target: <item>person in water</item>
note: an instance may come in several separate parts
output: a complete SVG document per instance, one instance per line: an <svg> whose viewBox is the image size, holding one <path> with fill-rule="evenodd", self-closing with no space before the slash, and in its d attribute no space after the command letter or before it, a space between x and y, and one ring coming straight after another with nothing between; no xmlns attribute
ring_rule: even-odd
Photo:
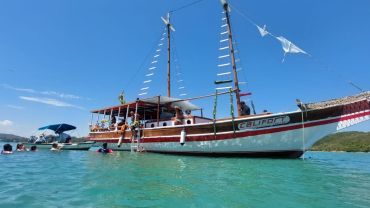
<svg viewBox="0 0 370 208"><path fill-rule="evenodd" d="M3 147L3 151L2 149L1 154L12 154L13 153L12 149L12 145L8 144L4 144Z"/></svg>
<svg viewBox="0 0 370 208"><path fill-rule="evenodd" d="M20 143L18 143L16 147L16 151L27 151L26 146L25 148L24 144Z"/></svg>
<svg viewBox="0 0 370 208"><path fill-rule="evenodd" d="M37 146L33 145L35 146L31 146L30 151L34 152L37 151Z"/></svg>
<svg viewBox="0 0 370 208"><path fill-rule="evenodd" d="M61 149L60 145L59 147L57 143L53 143L52 146L53 147L49 150L54 151L60 151L60 147Z"/></svg>
<svg viewBox="0 0 370 208"><path fill-rule="evenodd" d="M97 150L97 152L104 153L112 153L113 152L111 148L110 150L107 146L107 143L103 143L102 147Z"/></svg>

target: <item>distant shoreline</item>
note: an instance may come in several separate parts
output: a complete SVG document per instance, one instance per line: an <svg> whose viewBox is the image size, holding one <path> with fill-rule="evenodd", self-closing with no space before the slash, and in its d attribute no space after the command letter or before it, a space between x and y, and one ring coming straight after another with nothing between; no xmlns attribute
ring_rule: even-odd
<svg viewBox="0 0 370 208"><path fill-rule="evenodd" d="M350 132L342 132L329 135L320 140L316 143L310 149L310 151L314 151L337 152L362 152L366 153L370 152L370 132L361 132L354 131Z"/></svg>
<svg viewBox="0 0 370 208"><path fill-rule="evenodd" d="M7 142L20 143L24 143L28 142L28 138L23 137L11 134L8 134L0 133L0 142ZM83 142L87 140L85 137L75 138L77 137L72 137L72 141L75 142ZM1 150L1 146L0 148Z"/></svg>

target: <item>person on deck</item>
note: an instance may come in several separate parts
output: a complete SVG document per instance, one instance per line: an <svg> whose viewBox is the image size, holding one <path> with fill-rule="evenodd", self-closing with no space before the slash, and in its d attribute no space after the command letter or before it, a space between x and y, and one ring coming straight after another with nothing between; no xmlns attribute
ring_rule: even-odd
<svg viewBox="0 0 370 208"><path fill-rule="evenodd" d="M59 142L70 143L71 143L71 139L72 140L70 135L69 135L65 133L60 133L59 136Z"/></svg>
<svg viewBox="0 0 370 208"><path fill-rule="evenodd" d="M110 129L114 129L117 122L116 119L117 118L113 115L112 115L110 123Z"/></svg>
<svg viewBox="0 0 370 208"><path fill-rule="evenodd" d="M12 154L13 153L12 149L12 145L8 144L4 144L3 147L3 151L2 149L1 154Z"/></svg>
<svg viewBox="0 0 370 208"><path fill-rule="evenodd" d="M174 124L176 125L180 125L184 123L183 122L184 116L182 111L180 107L176 106L175 107L175 120Z"/></svg>
<svg viewBox="0 0 370 208"><path fill-rule="evenodd" d="M107 145L107 143L103 143L102 147L97 150L97 152L102 153L113 153L113 150L108 148Z"/></svg>
<svg viewBox="0 0 370 208"><path fill-rule="evenodd" d="M125 124L125 119L123 118L121 119L120 120L117 124L117 126L118 128Z"/></svg>
<svg viewBox="0 0 370 208"><path fill-rule="evenodd" d="M124 91L122 91L118 98L120 102L120 104L125 104L125 100Z"/></svg>
<svg viewBox="0 0 370 208"><path fill-rule="evenodd" d="M139 125L140 123L140 115L136 113L135 115L134 111L131 111L130 114L131 122L131 126L135 126L135 127Z"/></svg>
<svg viewBox="0 0 370 208"><path fill-rule="evenodd" d="M116 123L116 118L113 114L111 120L111 125L117 124Z"/></svg>
<svg viewBox="0 0 370 208"><path fill-rule="evenodd" d="M248 105L243 101L239 104L241 104L241 114L242 116L246 115L250 115L250 109Z"/></svg>
<svg viewBox="0 0 370 208"><path fill-rule="evenodd" d="M69 137L65 139L65 143L71 144L72 143L72 139L73 138Z"/></svg>

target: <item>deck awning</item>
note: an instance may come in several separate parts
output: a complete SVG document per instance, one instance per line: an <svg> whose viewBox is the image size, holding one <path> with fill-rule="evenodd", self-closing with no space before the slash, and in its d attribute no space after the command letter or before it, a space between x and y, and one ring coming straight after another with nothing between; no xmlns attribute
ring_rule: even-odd
<svg viewBox="0 0 370 208"><path fill-rule="evenodd" d="M45 126L38 129L39 130L48 130L46 129L52 130L56 133L59 134L64 132L67 131L76 129L76 127L71 125L62 123L63 124L57 124Z"/></svg>
<svg viewBox="0 0 370 208"><path fill-rule="evenodd" d="M190 110L197 110L201 109L197 106L193 104L188 101L170 97L164 96L160 96L160 104L163 105L168 104L170 103L172 108L176 107L176 106L183 110L183 111ZM152 98L145 99L142 101L155 104L159 103L158 102L158 97L154 97Z"/></svg>
<svg viewBox="0 0 370 208"><path fill-rule="evenodd" d="M131 102L120 105L108 107L100 109L93 110L90 112L94 113L103 114L109 115L111 111L115 112L119 111L120 108L121 110L121 115L125 109L130 108L128 109L133 110L136 108L136 104L137 104L139 109L143 109L156 108L158 105L158 100L161 107L166 106L169 104L171 108L175 108L176 106L180 108L184 111L189 110L197 110L201 109L197 106L193 104L188 101L176 98L169 97L165 96L157 96L155 97L142 99L135 102Z"/></svg>

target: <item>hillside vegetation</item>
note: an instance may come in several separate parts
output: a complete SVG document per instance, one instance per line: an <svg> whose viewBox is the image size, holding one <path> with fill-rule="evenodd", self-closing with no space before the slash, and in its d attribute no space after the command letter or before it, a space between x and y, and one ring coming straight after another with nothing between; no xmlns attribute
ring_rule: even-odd
<svg viewBox="0 0 370 208"><path fill-rule="evenodd" d="M28 141L28 138L23 137L11 134L8 134L0 133L0 142L21 142L23 143ZM72 141L75 142L83 142L87 140L87 138L83 137L72 137Z"/></svg>
<svg viewBox="0 0 370 208"><path fill-rule="evenodd" d="M27 140L28 139L20 136L19 136L11 134L8 134L0 133L0 141L3 142L26 142Z"/></svg>
<svg viewBox="0 0 370 208"><path fill-rule="evenodd" d="M315 143L311 149L311 150L316 151L335 151L358 152L370 152L370 132L342 132L340 133L332 134L325 137L316 143Z"/></svg>

